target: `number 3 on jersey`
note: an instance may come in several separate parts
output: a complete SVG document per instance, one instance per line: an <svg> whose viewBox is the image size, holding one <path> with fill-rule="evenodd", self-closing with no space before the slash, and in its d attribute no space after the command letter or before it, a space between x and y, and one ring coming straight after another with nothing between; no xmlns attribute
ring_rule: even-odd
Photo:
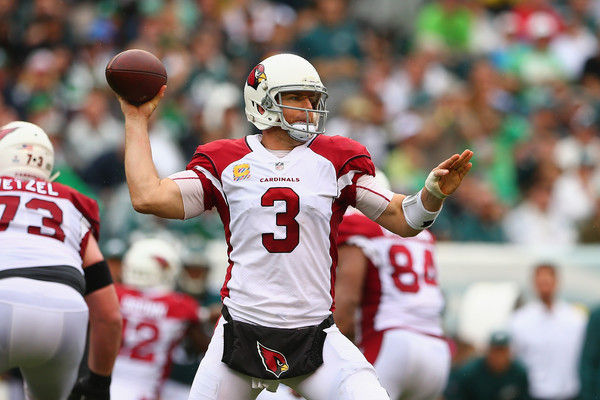
<svg viewBox="0 0 600 400"><path fill-rule="evenodd" d="M419 275L415 268L412 255L407 247L400 245L394 245L390 247L389 258L389 262L393 269L392 277L395 285L401 292L416 293L420 290L420 282ZM424 256L423 275L423 282L432 285L437 286L437 273L431 251L425 250Z"/></svg>
<svg viewBox="0 0 600 400"><path fill-rule="evenodd" d="M273 233L262 233L262 240L263 246L271 253L289 253L295 249L299 243L299 236L300 228L298 223L295 218L299 213L299 196L291 188L281 187L268 189L261 198L261 205L264 207L273 207L276 201L281 201L285 202L286 212L276 213L276 225L286 227L286 237L282 239L276 239Z"/></svg>

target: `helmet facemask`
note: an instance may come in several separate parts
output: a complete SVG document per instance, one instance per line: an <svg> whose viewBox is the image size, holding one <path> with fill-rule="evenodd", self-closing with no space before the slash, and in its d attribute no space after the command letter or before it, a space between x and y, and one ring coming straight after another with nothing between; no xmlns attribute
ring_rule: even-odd
<svg viewBox="0 0 600 400"><path fill-rule="evenodd" d="M305 142L311 138L313 134L323 134L325 131L325 125L328 111L326 109L327 92L325 88L321 86L294 86L291 85L283 87L276 87L269 89L261 105L265 110L276 112L279 116L280 126L294 139L298 141ZM290 92L309 92L314 93L314 97L310 101L312 105L312 109L283 105L282 96ZM289 109L303 111L306 119L302 122L296 121L291 123L286 120L283 113L283 109Z"/></svg>

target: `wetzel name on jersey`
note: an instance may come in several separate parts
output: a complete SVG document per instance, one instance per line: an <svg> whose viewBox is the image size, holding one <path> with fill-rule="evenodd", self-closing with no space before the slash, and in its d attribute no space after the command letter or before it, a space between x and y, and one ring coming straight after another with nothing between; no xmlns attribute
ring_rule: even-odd
<svg viewBox="0 0 600 400"><path fill-rule="evenodd" d="M1 190L5 191L18 190L23 190L40 194L44 195L57 196L60 194L53 189L53 184L50 182L34 180L24 181L17 179L4 177L0 177L0 184Z"/></svg>

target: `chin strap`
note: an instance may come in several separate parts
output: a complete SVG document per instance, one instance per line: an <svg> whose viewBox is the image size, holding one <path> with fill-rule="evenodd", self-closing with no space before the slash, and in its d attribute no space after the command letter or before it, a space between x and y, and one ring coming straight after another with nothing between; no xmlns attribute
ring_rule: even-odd
<svg viewBox="0 0 600 400"><path fill-rule="evenodd" d="M52 182L60 176L60 171L57 171L53 174L52 174L48 180L48 182Z"/></svg>

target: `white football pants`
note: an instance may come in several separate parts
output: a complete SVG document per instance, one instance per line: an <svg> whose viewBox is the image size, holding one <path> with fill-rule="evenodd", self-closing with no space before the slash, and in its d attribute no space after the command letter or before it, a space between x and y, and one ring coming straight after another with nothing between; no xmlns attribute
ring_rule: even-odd
<svg viewBox="0 0 600 400"><path fill-rule="evenodd" d="M25 392L28 400L65 400L76 381L79 367L85 347L88 319L88 307L80 293L68 286L58 283L22 278L6 278L0 280L0 373L12 368L19 367L25 382Z"/></svg>
<svg viewBox="0 0 600 400"><path fill-rule="evenodd" d="M445 388L450 370L451 357L448 343L442 339L400 329L392 329L384 332L381 346L374 364L375 369L383 387L388 391L392 400L437 400Z"/></svg>
<svg viewBox="0 0 600 400"><path fill-rule="evenodd" d="M358 348L348 339L343 335L335 325L326 329L327 335L324 346L323 355L324 362L315 372L303 376L275 381L258 381L248 376L234 371L221 361L223 350L223 318L220 318L210 344L196 374L188 400L254 400L263 389L255 386L276 382L280 382L292 388L309 400L389 400L390 398L379 382L372 365L368 362Z"/></svg>

